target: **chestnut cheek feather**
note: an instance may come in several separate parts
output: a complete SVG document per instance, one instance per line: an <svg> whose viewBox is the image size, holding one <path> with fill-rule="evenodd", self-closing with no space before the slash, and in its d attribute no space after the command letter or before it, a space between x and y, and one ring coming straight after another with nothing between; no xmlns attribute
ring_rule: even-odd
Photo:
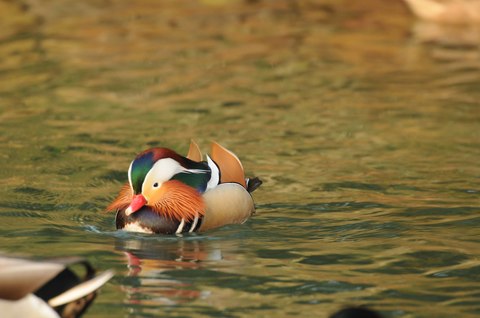
<svg viewBox="0 0 480 318"><path fill-rule="evenodd" d="M155 212L162 214L172 219L179 220L184 219L188 221L194 220L197 217L203 216L205 212L205 208L203 200L200 194L193 188L177 180L171 180L164 183L160 189L155 194L152 198L153 200L149 204Z"/></svg>
<svg viewBox="0 0 480 318"><path fill-rule="evenodd" d="M116 199L106 208L106 212L122 210L126 209L130 204L132 200L133 195L129 183L126 183L122 188L119 193Z"/></svg>

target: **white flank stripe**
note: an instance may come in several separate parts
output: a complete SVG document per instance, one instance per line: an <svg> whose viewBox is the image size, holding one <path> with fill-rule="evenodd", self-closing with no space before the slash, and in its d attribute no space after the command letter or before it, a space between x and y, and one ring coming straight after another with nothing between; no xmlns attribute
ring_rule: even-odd
<svg viewBox="0 0 480 318"><path fill-rule="evenodd" d="M176 231L175 234L179 234L182 233L183 228L185 224L185 220L182 218L181 222Z"/></svg>
<svg viewBox="0 0 480 318"><path fill-rule="evenodd" d="M207 155L207 163L211 170L211 175L210 179L207 184L207 189L205 190L209 190L216 187L219 184L220 180L220 172L218 167L214 161Z"/></svg>
<svg viewBox="0 0 480 318"><path fill-rule="evenodd" d="M199 218L197 214L194 219L194 221L190 228L189 233L193 232L195 228L197 225Z"/></svg>

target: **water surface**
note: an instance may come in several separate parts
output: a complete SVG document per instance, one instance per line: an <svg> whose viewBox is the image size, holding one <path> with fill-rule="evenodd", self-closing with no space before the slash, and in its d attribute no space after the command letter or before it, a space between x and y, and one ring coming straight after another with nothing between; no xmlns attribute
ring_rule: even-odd
<svg viewBox="0 0 480 318"><path fill-rule="evenodd" d="M105 2L49 1L0 2L0 167L0 245L3 252L40 257L83 255L100 269L113 268L118 274L102 291L86 317L324 317L345 305L368 305L391 317L477 317L480 313L480 230L480 89L480 38L477 27L447 27L416 22L402 2L364 1L358 4L345 1L129 1ZM185 154L191 137L207 152L209 142L214 139L239 154L249 175L260 176L265 183L254 193L258 214L244 225L226 227L206 233L182 236L153 236L115 232L113 215L102 212L126 180L128 165L136 153L150 146L166 146Z"/></svg>

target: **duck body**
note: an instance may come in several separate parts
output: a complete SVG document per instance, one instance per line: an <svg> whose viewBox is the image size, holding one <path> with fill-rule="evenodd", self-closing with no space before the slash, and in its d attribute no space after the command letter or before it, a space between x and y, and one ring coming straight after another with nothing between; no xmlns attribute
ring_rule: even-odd
<svg viewBox="0 0 480 318"><path fill-rule="evenodd" d="M97 290L113 276L113 271L106 271L100 274L96 275L92 266L84 260L76 258L69 258L57 260L37 261L0 255L0 265L2 269L0 276L0 312L2 317L22 317L67 318L80 317L95 299ZM74 265L82 267L85 274L80 275L73 269Z"/></svg>
<svg viewBox="0 0 480 318"><path fill-rule="evenodd" d="M126 215L125 210L118 210L116 216L116 229L134 232L166 234L179 234L181 233L197 231L202 220L197 221L197 225L194 225L192 221L184 222L183 228L177 232L180 226L181 220L173 219L166 216L167 215L159 214L150 207L144 206L134 214Z"/></svg>
<svg viewBox="0 0 480 318"><path fill-rule="evenodd" d="M216 143L212 143L212 150L206 161L202 161L202 155L197 145L192 141L188 155L184 157L167 148L151 148L140 153L132 162L128 171L129 183L124 186L115 200L107 207L107 211L116 211L116 228L127 231L164 234L178 234L192 232L201 232L228 224L237 224L245 222L255 211L253 199L250 193L262 184L258 178L251 179L245 179L243 168L240 161L236 155Z"/></svg>

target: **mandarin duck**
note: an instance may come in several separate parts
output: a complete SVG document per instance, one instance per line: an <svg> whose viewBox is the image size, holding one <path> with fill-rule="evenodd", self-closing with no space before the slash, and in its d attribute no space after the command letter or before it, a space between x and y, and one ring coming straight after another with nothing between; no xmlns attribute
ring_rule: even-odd
<svg viewBox="0 0 480 318"><path fill-rule="evenodd" d="M255 212L254 202L250 193L260 186L262 182L259 178L246 179L242 164L236 155L217 143L212 143L210 156L206 155L206 161L202 161L202 154L197 144L192 141L186 158L167 148L150 148L137 155L130 165L128 172L128 183L124 185L116 199L107 207L107 211L116 211L116 228L127 231L148 233L167 234L177 234L191 232L201 232L228 224L242 224Z"/></svg>
<svg viewBox="0 0 480 318"><path fill-rule="evenodd" d="M0 301L0 317L18 317L71 318L81 316L93 301L99 288L107 282L113 275L111 269L95 276L95 271L89 263L79 258L70 258L58 260L38 261L20 258L0 256Z"/></svg>

